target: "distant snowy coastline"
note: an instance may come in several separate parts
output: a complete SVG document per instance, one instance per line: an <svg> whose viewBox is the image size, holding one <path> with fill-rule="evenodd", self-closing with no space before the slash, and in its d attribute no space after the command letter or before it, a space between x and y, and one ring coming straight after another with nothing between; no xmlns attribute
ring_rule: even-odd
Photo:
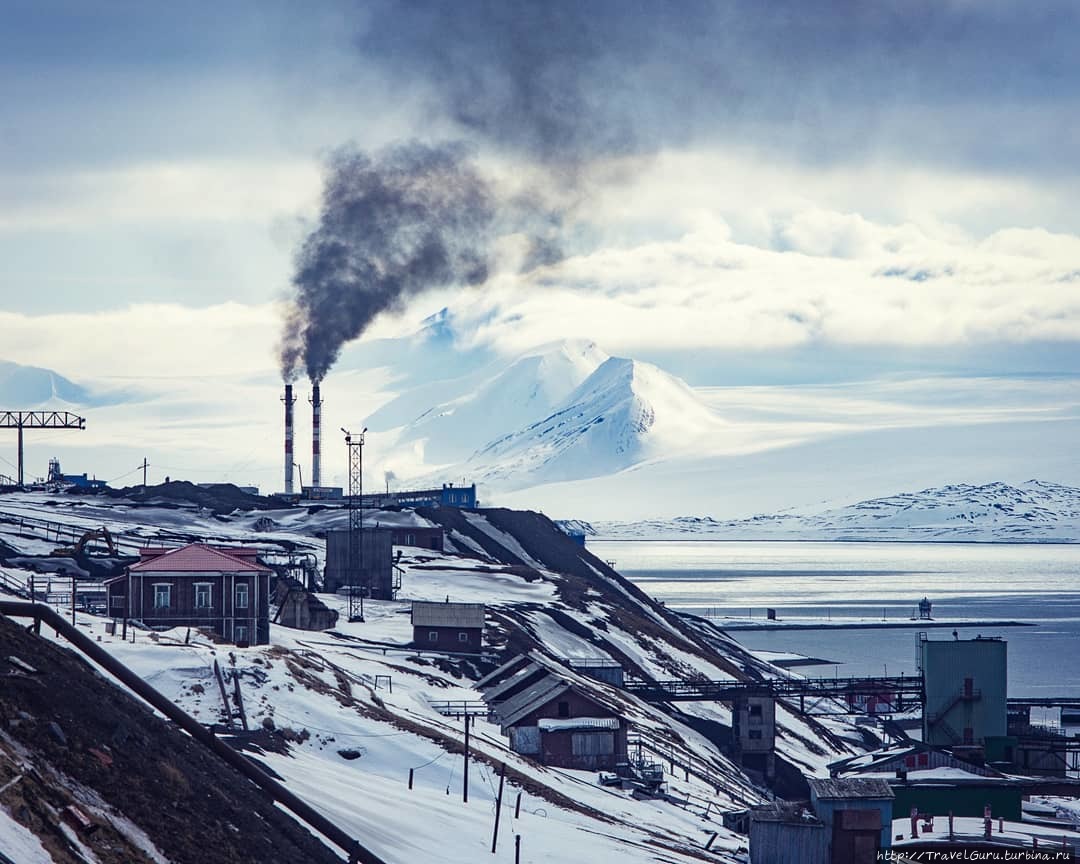
<svg viewBox="0 0 1080 864"><path fill-rule="evenodd" d="M1016 487L1001 482L982 485L957 484L863 501L851 505L814 512L783 512L733 520L716 520L708 516L689 516L665 520L619 521L564 520L564 528L597 540L747 540L959 542L1036 543L1080 543L1080 489L1034 479Z"/></svg>

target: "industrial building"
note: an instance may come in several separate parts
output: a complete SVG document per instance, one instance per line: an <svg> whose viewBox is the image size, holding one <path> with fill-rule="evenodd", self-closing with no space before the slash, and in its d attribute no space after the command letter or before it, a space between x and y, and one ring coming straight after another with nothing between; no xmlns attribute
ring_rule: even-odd
<svg viewBox="0 0 1080 864"><path fill-rule="evenodd" d="M876 779L837 780L812 778L808 780L811 797L809 803L776 802L750 810L750 864L875 864L879 852L891 848L893 792L884 780Z"/></svg>
<svg viewBox="0 0 1080 864"><path fill-rule="evenodd" d="M966 747L984 751L989 739L1007 735L1007 642L997 637L977 637L973 639L930 640L923 636L918 644L920 668L924 677L926 696L922 739L929 744L955 749Z"/></svg>
<svg viewBox="0 0 1080 864"><path fill-rule="evenodd" d="M366 528L354 537L357 548L356 553L360 571L355 580L357 585L363 587L363 595L374 599L392 600L401 583L395 577L392 546L392 530L385 528ZM348 588L353 582L350 571L349 530L333 530L326 533L327 548L324 572L324 591L334 593Z"/></svg>
<svg viewBox="0 0 1080 864"><path fill-rule="evenodd" d="M944 816L950 812L959 817L981 817L987 804L991 806L993 812L1007 819L1017 820L1021 818L1022 789L1019 782L985 765L963 761L948 751L917 741L909 741L890 747L836 761L829 765L830 775L837 779L872 778L884 779L890 786L895 796L894 809L897 814L908 814L913 809L920 813Z"/></svg>
<svg viewBox="0 0 1080 864"><path fill-rule="evenodd" d="M139 620L151 628L198 627L215 633L222 640L240 645L268 643L271 569L259 563L252 549L194 543L176 549L146 548L140 550L140 561L126 569L128 573L105 580L109 613L112 617Z"/></svg>
<svg viewBox="0 0 1080 864"><path fill-rule="evenodd" d="M411 620L413 631L413 643L415 647L454 652L478 653L482 648L485 607L482 603L462 603L413 601L411 609Z"/></svg>

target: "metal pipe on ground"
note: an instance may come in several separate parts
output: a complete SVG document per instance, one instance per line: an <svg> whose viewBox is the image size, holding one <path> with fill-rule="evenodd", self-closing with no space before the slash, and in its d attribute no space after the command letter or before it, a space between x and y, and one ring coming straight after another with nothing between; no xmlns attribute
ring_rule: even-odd
<svg viewBox="0 0 1080 864"><path fill-rule="evenodd" d="M65 638L77 649L124 684L140 697L175 723L197 741L205 746L297 817L339 847L349 855L350 864L388 864L385 860L368 849L269 775L265 770L224 742L49 607L34 603L0 600L0 614L15 618L33 618L36 623L44 622Z"/></svg>

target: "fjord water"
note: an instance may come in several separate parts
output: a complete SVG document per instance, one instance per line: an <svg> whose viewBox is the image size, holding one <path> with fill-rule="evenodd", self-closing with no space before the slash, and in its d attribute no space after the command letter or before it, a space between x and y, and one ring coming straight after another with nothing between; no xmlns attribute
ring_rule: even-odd
<svg viewBox="0 0 1080 864"><path fill-rule="evenodd" d="M589 549L672 609L723 618L765 620L766 608L775 608L780 619L852 622L908 621L922 596L933 601L933 618L941 620L1022 621L1038 625L1026 627L959 626L959 637L999 636L1008 641L1009 696L1080 696L1080 544L1007 544L683 541L589 541ZM904 629L853 629L731 632L734 637L749 649L797 653L833 662L798 670L809 676L896 674L917 674L916 650L919 628ZM930 639L952 638L952 627L926 630Z"/></svg>

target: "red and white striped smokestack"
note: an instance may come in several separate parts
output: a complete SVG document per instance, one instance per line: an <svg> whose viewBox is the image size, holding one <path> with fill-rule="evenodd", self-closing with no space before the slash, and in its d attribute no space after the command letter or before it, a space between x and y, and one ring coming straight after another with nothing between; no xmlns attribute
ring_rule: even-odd
<svg viewBox="0 0 1080 864"><path fill-rule="evenodd" d="M284 471L285 483L284 493L292 495L293 491L294 445L293 410L293 405L295 401L292 384L286 384L284 396L282 400L285 405Z"/></svg>
<svg viewBox="0 0 1080 864"><path fill-rule="evenodd" d="M321 456L320 449L321 427L321 408L322 404L319 383L314 383L310 401L313 409L312 420L312 487L321 487Z"/></svg>

